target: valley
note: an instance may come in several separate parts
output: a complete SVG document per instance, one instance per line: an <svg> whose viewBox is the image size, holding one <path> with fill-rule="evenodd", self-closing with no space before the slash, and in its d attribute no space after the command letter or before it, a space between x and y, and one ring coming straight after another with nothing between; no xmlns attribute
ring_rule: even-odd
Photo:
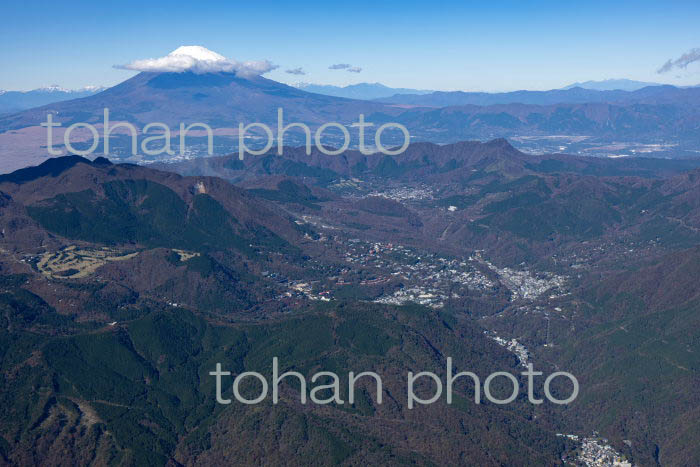
<svg viewBox="0 0 700 467"><path fill-rule="evenodd" d="M699 2L447 2L291 3L195 2L51 2L33 0L2 4L0 100L0 467L388 466L565 467L700 467L700 46L697 41Z"/></svg>
<svg viewBox="0 0 700 467"><path fill-rule="evenodd" d="M668 285L629 295L622 284L657 280L658 270L696 267L700 204L696 195L700 176L674 161L611 161L561 156L534 156L519 152L502 140L441 146L411 145L405 154L377 159L347 150L342 158L313 153L308 160L292 148L283 155L213 158L201 174L201 159L167 166L168 171L75 158L65 158L1 177L4 334L19 340L5 351L6 372L43 370L64 382L46 390L45 425L64 417L87 417L104 432L91 450L107 449L114 460L149 454L152 464L174 455L183 462L202 462L223 446L218 430L241 430L220 408L212 406L208 380L181 386L175 382L185 375L212 371L213 354L236 370L269 371L263 356L275 355L302 372L326 368L338 372L363 362L388 377L385 398L404 391L398 369L428 365L441 375L446 356L465 359L459 367L514 371L532 362L541 371L569 370L580 380L581 396L568 409L464 405L469 431L486 429L478 417L524 417L512 442L538 443L533 461L590 463L624 455L636 465L654 464L656 456L696 456L688 446L681 447L663 427L671 420L691 433L697 424L685 416L697 399L693 390L682 396L674 387L692 387L698 375L693 328L682 325L697 307L697 283L669 278ZM400 419L415 417L397 402L375 406L368 400L355 408L360 419L347 419L341 406L301 412L293 403L297 388L284 386L292 404L266 413L333 431L336 422L360 430L317 440L319 449L330 449L338 459L377 459L381 451L358 451L356 443L366 435L400 457L418 452L418 463L455 460L428 447L408 449L395 434ZM70 370L78 360L110 369L95 381L113 381L99 390ZM494 445L464 444L465 430L449 428L462 456L492 456ZM673 386L638 379L647 365L675 374ZM437 403L420 409L453 427L454 409ZM31 425L5 425L3 433L26 438L39 435ZM661 414L643 402L647 397L663 403L673 397L679 409ZM124 346L118 361L90 353L101 345ZM142 411L146 421L135 435L123 406ZM68 438L46 439L48 450L78 449ZM5 394L21 395L21 380L5 379ZM416 425L415 436L430 438L437 426ZM198 416L177 407L195 403L204 405ZM587 441L593 431L604 433L606 442ZM552 387L556 394L567 394L566 384ZM599 353L597 349L618 347L617 353ZM257 414L234 408L244 419ZM155 444L134 444L134 435ZM605 400L607 410L590 412ZM578 438L557 437L557 433L575 434ZM313 358L315 345L324 357Z"/></svg>

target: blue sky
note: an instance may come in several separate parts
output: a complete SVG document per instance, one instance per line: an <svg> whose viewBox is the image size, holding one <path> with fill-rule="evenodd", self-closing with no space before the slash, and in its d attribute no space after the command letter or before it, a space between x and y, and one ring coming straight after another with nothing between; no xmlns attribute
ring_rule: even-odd
<svg viewBox="0 0 700 467"><path fill-rule="evenodd" d="M685 85L700 83L700 62L659 76L655 71L664 63L700 45L700 2L579 2L575 5L560 1L475 3L462 1L428 2L316 2L216 2L122 2L6 2L1 8L0 90L29 89L51 84L74 88L90 85L113 85L135 74L112 66L139 59L163 56L181 45L201 45L235 60L269 60L281 67L265 76L289 83L297 81L342 85L363 82L381 82L390 86L446 90L502 91L520 89L554 89L576 81L625 78ZM361 74L327 68L334 63L346 63L362 68ZM308 73L303 76L287 74L285 70L300 67Z"/></svg>

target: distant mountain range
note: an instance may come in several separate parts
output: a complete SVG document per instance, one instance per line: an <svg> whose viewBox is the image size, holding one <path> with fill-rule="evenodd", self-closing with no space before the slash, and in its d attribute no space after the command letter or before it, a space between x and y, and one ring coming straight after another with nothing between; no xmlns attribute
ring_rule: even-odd
<svg viewBox="0 0 700 467"><path fill-rule="evenodd" d="M308 92L332 96L366 100L387 99L399 95L428 95L437 93L441 94L450 93L445 91L425 90L420 90L408 88L394 88L378 83L360 83L341 87L337 86L308 83L299 83L293 86ZM650 86L663 86L663 84L651 82L645 82L626 79L606 79L608 80L577 82L561 88L561 90L567 90L575 88L597 91L635 91ZM478 93L466 91L454 91L458 93L500 95L513 93Z"/></svg>
<svg viewBox="0 0 700 467"><path fill-rule="evenodd" d="M570 89L578 87L588 89L602 91L620 90L627 91L635 91L642 88L650 86L660 86L660 83L638 81L626 79L606 79L608 80L578 82L574 83L561 89Z"/></svg>
<svg viewBox="0 0 700 467"><path fill-rule="evenodd" d="M346 124L355 122L360 112L373 118L373 122L397 121L418 126L408 128L414 136L452 129L458 130L457 139L480 135L472 129L497 127L495 136L508 136L508 130L521 128L531 133L538 130L550 133L561 130L595 132L598 123L612 129L622 125L627 132L636 132L647 123L631 121L616 123L616 114L633 112L640 115L650 115L667 126L687 112L668 111L668 106L693 107L700 102L700 88L678 88L669 85L645 87L636 91L599 91L580 88L545 91L518 91L505 93L435 92L428 94L406 94L370 101L317 94L258 76L244 78L228 72L203 73L185 72L143 72L117 85L95 94L92 90L86 97L52 103L0 118L0 132L36 126L45 121L47 113L54 113L54 120L64 124L72 122L102 123L104 109L109 107L112 120L128 121L141 126L153 122L162 122L173 127L183 123L204 122L215 128L238 128L239 123L259 122L277 126L277 108L284 109L284 122L302 122L312 126L334 121ZM596 106L623 108L619 111L579 115L573 105ZM480 117L478 122L470 122L469 117L454 119L458 115L476 115L495 115L495 117ZM555 117L556 122L536 118L537 114ZM406 110L395 104L409 105L423 108ZM74 93L54 91L75 97ZM430 107L446 108L438 111Z"/></svg>
<svg viewBox="0 0 700 467"><path fill-rule="evenodd" d="M550 93L551 97L536 98L536 94L528 95L533 91L520 91L512 93L479 93L459 91L451 92L390 87L380 83L361 83L344 86L338 86L308 83L298 83L292 87L311 93L343 98L363 100L380 100L395 103L405 103L412 105L444 106L472 104L479 100L490 103L477 105L487 105L497 103L533 103L540 104L553 103L559 99L566 99L561 102L589 102L589 97L596 101L606 100L611 96L605 95L598 96L594 93L579 93L574 96L555 92L561 90L544 91L538 93ZM8 91L0 90L0 114L7 114L50 104L94 95L108 88L99 86L88 86L78 89L67 89L56 85L52 85L28 91ZM562 88L563 91L578 88L595 91L636 91L647 86L663 86L657 83L643 82L624 79L609 79L611 80L578 82ZM419 100L412 96L432 96ZM476 96L494 96L492 98ZM412 97L403 97L408 94Z"/></svg>
<svg viewBox="0 0 700 467"><path fill-rule="evenodd" d="M610 103L678 101L683 89L668 85L657 85L642 88L634 91L618 90L599 90L576 87L544 91L530 91L526 90L498 93L451 91L452 92L438 91L428 94L401 94L386 98L376 99L377 102L426 107L445 107L471 105L482 106L512 104L543 105L593 103L605 102Z"/></svg>
<svg viewBox="0 0 700 467"><path fill-rule="evenodd" d="M435 92L431 90L421 90L406 88L394 88L386 86L380 83L359 83L342 87L330 85L324 85L308 83L300 83L294 86L308 92L338 97L367 100L391 97L397 94L414 94L418 95L429 94Z"/></svg>
<svg viewBox="0 0 700 467"><path fill-rule="evenodd" d="M90 86L75 90L66 89L56 85L45 87L28 91L4 91L0 90L0 114L6 114L44 105L57 102L89 96L102 91L107 88L96 86Z"/></svg>
<svg viewBox="0 0 700 467"><path fill-rule="evenodd" d="M314 130L324 123L339 122L348 128L351 138L350 149L358 148L357 128L351 126L361 114L377 126L390 122L402 123L409 131L412 141L447 143L468 139L485 140L499 137L513 140L518 147L535 153L568 151L580 154L610 156L653 153L658 157L695 157L700 136L697 131L700 120L700 88L678 88L670 85L650 86L634 91L599 91L577 87L569 89L499 93L437 92L429 94L400 94L372 101L324 95L297 88L259 76L243 77L233 72L143 72L111 88L79 98L52 103L0 117L0 172L7 172L46 159L46 130L40 126L50 112L63 127L55 132L57 149L62 147L62 130L72 123L83 122L98 125L104 121L104 108L109 108L111 121L129 121L142 130L148 123L161 122L175 130L180 124L205 123L215 130L214 154L223 155L237 150L239 124L264 123L276 130L278 108L284 109L284 123L305 123ZM110 157L122 159L132 156L129 138L117 134L111 147ZM267 140L262 132L252 129L247 142L249 148L263 147ZM285 145L303 145L304 135L293 127L285 136ZM403 139L399 132L386 131L382 142L386 145L402 145ZM328 130L323 143L337 147L342 145L341 136ZM190 156L206 155L206 145L199 145ZM139 155L131 161L159 161L164 155L144 159ZM374 132L370 131L365 141L372 147ZM98 143L97 153L104 152Z"/></svg>

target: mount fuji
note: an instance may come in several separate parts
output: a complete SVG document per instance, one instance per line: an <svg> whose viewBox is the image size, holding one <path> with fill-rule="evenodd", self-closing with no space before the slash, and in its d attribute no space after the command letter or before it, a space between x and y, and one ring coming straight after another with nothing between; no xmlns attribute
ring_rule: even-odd
<svg viewBox="0 0 700 467"><path fill-rule="evenodd" d="M0 118L0 132L39 125L46 120L47 113L52 113L55 121L64 125L76 122L95 123L102 122L104 109L108 107L113 120L127 121L142 126L155 121L171 126L199 122L208 124L213 128L237 128L239 123L256 123L277 124L277 108L283 108L285 120L315 125L333 121L344 123L356 120L359 113L391 112L393 108L389 105L310 93L263 77L264 73L275 67L268 62L236 62L200 46L182 46L162 58L139 60L116 68L141 72L113 87L88 97L50 104Z"/></svg>

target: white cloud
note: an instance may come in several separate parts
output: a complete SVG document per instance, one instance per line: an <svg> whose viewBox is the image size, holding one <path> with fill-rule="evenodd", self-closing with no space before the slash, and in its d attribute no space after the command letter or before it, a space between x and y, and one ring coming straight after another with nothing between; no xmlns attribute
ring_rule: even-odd
<svg viewBox="0 0 700 467"><path fill-rule="evenodd" d="M353 66L349 64L345 63L341 63L337 64L334 64L330 66L329 67L330 70L345 70L348 72L356 73L360 73L362 71L362 67Z"/></svg>
<svg viewBox="0 0 700 467"><path fill-rule="evenodd" d="M685 69L690 64L695 62L700 61L700 48L694 48L689 51L685 53L678 58L674 60L669 60L657 70L657 73L662 74L670 71L674 69Z"/></svg>
<svg viewBox="0 0 700 467"><path fill-rule="evenodd" d="M287 69L285 72L289 74L298 75L306 75L306 73L301 67L297 67L299 68Z"/></svg>
<svg viewBox="0 0 700 467"><path fill-rule="evenodd" d="M224 72L234 72L238 75L245 77L259 76L278 67L266 60L240 62L225 57L201 46L181 46L164 57L137 60L124 65L115 65L115 68L146 72L178 72L191 71L195 73Z"/></svg>

